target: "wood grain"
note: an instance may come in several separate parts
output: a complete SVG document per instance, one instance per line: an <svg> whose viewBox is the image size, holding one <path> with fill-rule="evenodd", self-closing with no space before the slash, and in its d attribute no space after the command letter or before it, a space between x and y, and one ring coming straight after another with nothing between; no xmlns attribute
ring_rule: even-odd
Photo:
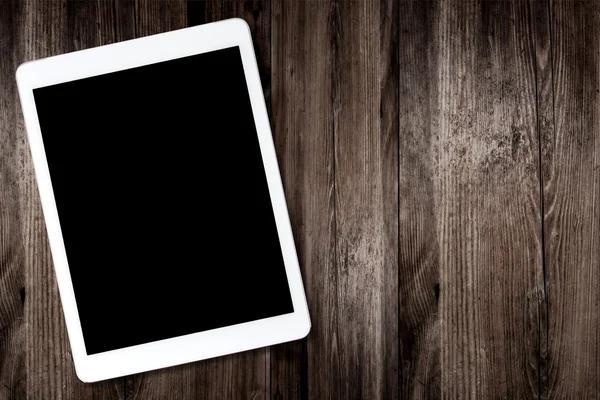
<svg viewBox="0 0 600 400"><path fill-rule="evenodd" d="M54 398L69 399L94 398L121 398L124 391L123 378L90 385L83 384L75 375L62 312L38 193L20 112L16 141L18 152L20 202L19 211L24 252L25 296L26 361L27 369L27 398ZM23 2L14 14L17 19L14 26L19 31L18 42L14 47L17 63L101 44L94 23L99 11L92 3L41 2ZM11 71L14 77L16 63Z"/></svg>
<svg viewBox="0 0 600 400"><path fill-rule="evenodd" d="M397 398L397 63L395 50L397 22L394 2L334 2L277 2L273 14L273 96L274 132L313 323L306 347L298 342L274 348L271 375L273 396L284 398ZM296 107L289 107L289 99L295 99Z"/></svg>
<svg viewBox="0 0 600 400"><path fill-rule="evenodd" d="M531 10L528 2L475 2L401 3L400 76L401 131L400 136L400 223L401 369L403 398L533 398L538 396L538 358L540 310L544 292L543 280L538 141L537 137L535 65Z"/></svg>
<svg viewBox="0 0 600 400"><path fill-rule="evenodd" d="M383 155L396 152L396 132L381 133L382 96L381 85L387 83L381 79L380 60L380 30L382 25L379 2L333 2L332 18L333 72L333 104L332 117L334 149L334 200L336 233L335 248L337 296L334 300L337 315L335 328L333 332L338 348L339 365L338 372L341 376L332 394L341 398L382 398L387 391L386 385L395 384L387 380L386 353L395 350L396 343L385 342L390 338L385 332L396 330L397 318L386 320L386 308L395 306L386 302L386 288L396 291L397 279L388 279L397 271L396 257L389 258L391 249L385 247L386 243L394 243L397 233L386 230L386 209L396 208L398 196L384 197L385 192L395 194L393 190L386 190L388 184L395 186L394 182L385 181L383 176L389 176L389 168ZM392 23L389 17L385 23Z"/></svg>
<svg viewBox="0 0 600 400"><path fill-rule="evenodd" d="M440 350L441 340L439 300L440 294L441 255L437 224L437 207L439 195L435 183L437 171L432 161L437 155L434 145L439 136L439 127L434 118L439 111L438 88L438 70L440 62L437 58L439 39L435 31L440 7L437 3L426 7L418 2L400 3L400 68L400 141L399 184L400 188L399 217L399 294L400 298L399 315L400 398L426 398L437 399L441 397L441 367Z"/></svg>
<svg viewBox="0 0 600 400"><path fill-rule="evenodd" d="M379 18L380 52L378 60L379 64L380 144L380 173L382 196L383 230L381 234L383 238L382 248L383 254L382 289L381 304L382 312L381 340L383 344L382 375L382 389L378 396L385 399L400 399L399 370L400 366L399 347L399 206L400 199L399 184L399 25L399 2L392 0L384 0L380 2Z"/></svg>
<svg viewBox="0 0 600 400"><path fill-rule="evenodd" d="M21 216L19 208L19 176L17 144L18 138L17 129L17 94L13 71L15 62L13 49L17 40L17 32L14 28L18 5L14 2L0 2L0 89L0 170L0 399L23 398L26 392L26 365L25 358L26 352L24 314L25 282L23 271L24 263L24 252L21 229Z"/></svg>
<svg viewBox="0 0 600 400"><path fill-rule="evenodd" d="M299 2L275 1L273 5L272 24L272 128L295 241L312 321L312 327L307 341L284 344L271 348L271 399L306 399L317 392L325 399L336 384L338 375L332 375L338 366L337 349L334 343L336 282L334 246L335 239L333 181L333 133L331 120L332 102L332 79L330 67L332 62L331 33L329 22L330 5L326 2ZM311 371L317 372L308 378Z"/></svg>
<svg viewBox="0 0 600 400"><path fill-rule="evenodd" d="M580 1L436 1L139 0L16 0L0 2L0 399L106 399L393 398L598 398L600 377L599 295L600 268L600 4ZM312 319L313 329L306 340L90 385L79 382L74 372L13 72L24 61L232 17L245 18L251 28Z"/></svg>
<svg viewBox="0 0 600 400"><path fill-rule="evenodd" d="M541 381L543 398L553 399L572 398L597 398L600 390L600 337L598 331L600 320L597 308L600 301L598 286L600 282L600 34L600 5L596 2L561 1L549 3L549 9L538 10L546 19L540 18L537 32L540 97L540 134L542 142L542 162L545 216L544 220L547 300L546 341L542 348Z"/></svg>

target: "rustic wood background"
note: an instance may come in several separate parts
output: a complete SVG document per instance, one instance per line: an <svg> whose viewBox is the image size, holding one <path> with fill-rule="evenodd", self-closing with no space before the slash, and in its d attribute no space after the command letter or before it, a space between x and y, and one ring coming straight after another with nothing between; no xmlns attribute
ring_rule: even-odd
<svg viewBox="0 0 600 400"><path fill-rule="evenodd" d="M376 398L575 399L600 398L600 2L560 1L401 0L247 1L109 0L87 1L0 1L0 399L111 399ZM251 25L314 327L307 340L94 384L82 384L74 373L14 77L16 66L25 61L231 17L242 17Z"/></svg>

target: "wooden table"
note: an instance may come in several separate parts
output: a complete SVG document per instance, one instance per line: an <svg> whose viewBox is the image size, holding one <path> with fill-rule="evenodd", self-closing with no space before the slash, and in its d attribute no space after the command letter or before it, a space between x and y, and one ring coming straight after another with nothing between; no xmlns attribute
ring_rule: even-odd
<svg viewBox="0 0 600 400"><path fill-rule="evenodd" d="M1 1L0 6L0 399L211 399L272 398L349 399L442 398L599 398L600 385L600 2L561 1L343 1L181 1L175 0ZM94 384L82 384L74 373L41 210L14 79L15 67L25 61L231 17L245 18L252 29L314 327L307 340Z"/></svg>

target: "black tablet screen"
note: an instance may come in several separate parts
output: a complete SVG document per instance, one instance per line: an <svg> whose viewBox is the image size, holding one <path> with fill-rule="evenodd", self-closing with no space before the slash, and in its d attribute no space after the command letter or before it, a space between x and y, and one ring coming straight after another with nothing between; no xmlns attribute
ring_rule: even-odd
<svg viewBox="0 0 600 400"><path fill-rule="evenodd" d="M293 309L239 49L234 47L207 53L36 89L34 95L87 353L92 354L289 313Z"/></svg>

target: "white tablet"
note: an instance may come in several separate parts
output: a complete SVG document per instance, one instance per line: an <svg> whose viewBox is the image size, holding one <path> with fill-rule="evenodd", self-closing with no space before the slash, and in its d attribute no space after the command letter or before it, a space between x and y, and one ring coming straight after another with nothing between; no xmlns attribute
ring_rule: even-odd
<svg viewBox="0 0 600 400"><path fill-rule="evenodd" d="M76 371L81 380L91 382L238 352L305 337L310 329L310 321L249 28L243 20L233 19L29 62L17 70L18 86Z"/></svg>

